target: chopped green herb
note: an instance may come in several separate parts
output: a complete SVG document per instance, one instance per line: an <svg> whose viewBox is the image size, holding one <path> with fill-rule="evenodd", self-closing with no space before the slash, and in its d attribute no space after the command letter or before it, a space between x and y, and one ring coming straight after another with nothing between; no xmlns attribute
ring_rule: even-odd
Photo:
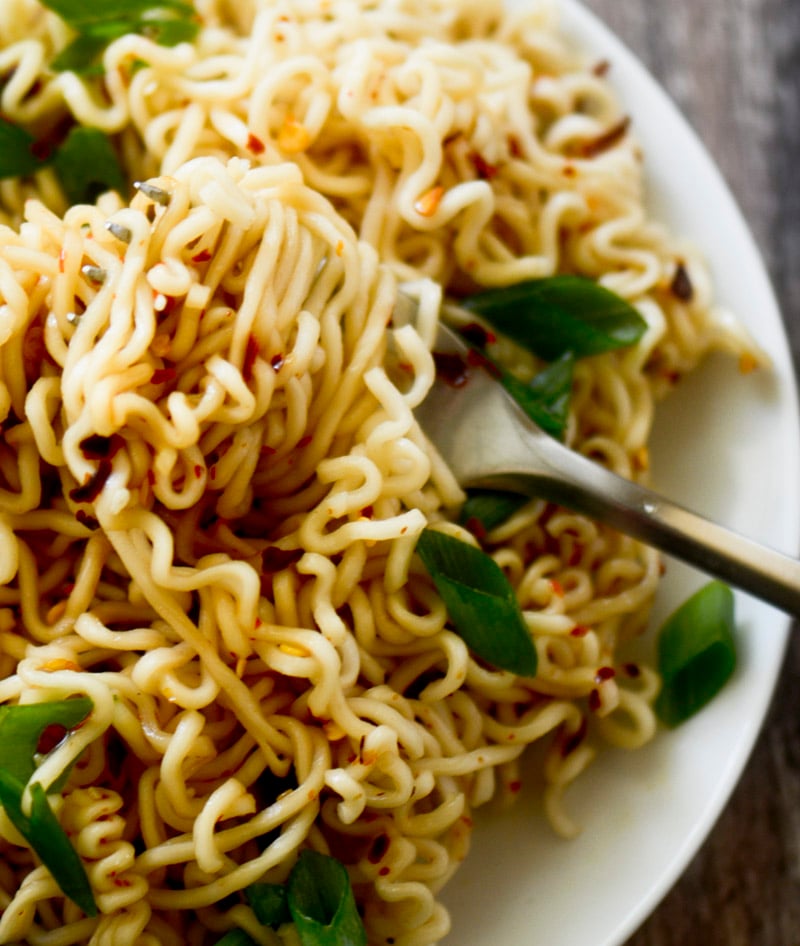
<svg viewBox="0 0 800 946"><path fill-rule="evenodd" d="M110 42L128 33L139 33L162 45L171 46L194 38L199 27L193 6L181 0L125 0L124 4L116 0L42 0L43 5L58 15L79 35L56 56L51 65L58 71L70 70L86 74L95 71L105 46Z"/></svg>
<svg viewBox="0 0 800 946"><path fill-rule="evenodd" d="M54 157L54 166L68 199L72 203L93 203L100 194L108 190L115 190L124 195L127 189L127 182L120 166L115 152L108 137L98 129L81 126L74 126Z"/></svg>
<svg viewBox="0 0 800 946"><path fill-rule="evenodd" d="M675 611L662 627L658 641L658 667L662 677L662 689L656 702L656 710L661 720L670 726L675 726L686 720L709 702L720 690L733 674L736 664L736 649L733 635L734 621L734 598L729 587L717 580L704 586Z"/></svg>
<svg viewBox="0 0 800 946"><path fill-rule="evenodd" d="M253 911L260 923L265 926L276 927L291 920L291 914L288 907L286 886L279 884L256 883L245 888L245 896Z"/></svg>
<svg viewBox="0 0 800 946"><path fill-rule="evenodd" d="M27 783L37 767L35 758L42 733L50 726L57 725L67 730L73 729L89 715L94 704L87 697L66 700L19 705L0 705L0 745L3 749L0 767L15 779Z"/></svg>
<svg viewBox="0 0 800 946"><path fill-rule="evenodd" d="M86 75L101 75L104 70L100 61L103 51L108 43L108 39L102 36L86 35L79 35L56 55L50 63L52 70L59 72L70 71Z"/></svg>
<svg viewBox="0 0 800 946"><path fill-rule="evenodd" d="M534 422L550 435L560 439L563 435L567 424L572 386L574 363L574 357L571 352L566 352L540 372L527 384L503 369L501 373L501 383Z"/></svg>
<svg viewBox="0 0 800 946"><path fill-rule="evenodd" d="M510 583L501 568L485 553L471 545L438 531L425 529L418 540L417 551L447 608L449 616L457 632L474 652L492 665L525 676L535 676L537 668L537 653Z"/></svg>
<svg viewBox="0 0 800 946"><path fill-rule="evenodd" d="M303 850L288 879L287 892L288 905L302 946L366 946L367 940L362 920L359 915L346 869L338 860L315 851Z"/></svg>
<svg viewBox="0 0 800 946"><path fill-rule="evenodd" d="M469 297L462 302L463 307L482 316L498 330L547 361L554 361L569 352L576 358L597 354L632 344L640 338L646 329L646 322L628 302L592 280L572 275L557 276L526 281L507 287L488 290Z"/></svg>
<svg viewBox="0 0 800 946"><path fill-rule="evenodd" d="M224 934L223 937L216 942L215 946L257 946L256 942L243 929L233 929Z"/></svg>
<svg viewBox="0 0 800 946"><path fill-rule="evenodd" d="M18 126L4 118L0 117L0 179L9 177L28 176L32 175L46 165L47 161L37 151L36 139L25 129Z"/></svg>
<svg viewBox="0 0 800 946"><path fill-rule="evenodd" d="M81 698L54 702L0 707L0 745L4 746L0 768L0 803L11 821L49 870L65 895L71 899L89 916L95 916L97 911L90 885L81 860L69 841L47 800L45 788L38 782L31 785L31 810L29 815L23 811L22 800L27 785L37 766L38 745L44 731L54 725L63 727L65 732L79 724L91 711L93 705L90 699Z"/></svg>
<svg viewBox="0 0 800 946"><path fill-rule="evenodd" d="M0 179L11 177L28 177L47 166L53 166L59 178L65 193L71 203L94 202L99 194L112 189L124 194L129 187L110 139L96 127L72 126L64 141L54 146L38 141L25 129L0 117Z"/></svg>
<svg viewBox="0 0 800 946"><path fill-rule="evenodd" d="M480 538L481 533L489 532L504 522L529 501L529 497L503 491L480 489L467 490L467 498L460 511L459 518L459 523L467 528Z"/></svg>

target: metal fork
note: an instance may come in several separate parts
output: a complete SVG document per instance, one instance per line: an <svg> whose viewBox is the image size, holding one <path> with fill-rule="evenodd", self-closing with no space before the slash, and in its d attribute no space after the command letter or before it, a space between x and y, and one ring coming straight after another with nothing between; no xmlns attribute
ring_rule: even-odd
<svg viewBox="0 0 800 946"><path fill-rule="evenodd" d="M463 371L457 383L439 376L424 402L414 411L418 422L463 487L492 488L542 498L587 515L690 564L791 614L800 615L800 562L730 530L604 468L560 443L533 423L490 372L469 363L469 347L449 328L440 324L434 352L462 359Z"/></svg>

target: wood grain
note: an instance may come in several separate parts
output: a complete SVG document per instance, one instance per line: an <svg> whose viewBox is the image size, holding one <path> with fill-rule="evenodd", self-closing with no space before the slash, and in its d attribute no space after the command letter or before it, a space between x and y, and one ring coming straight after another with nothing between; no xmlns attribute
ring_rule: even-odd
<svg viewBox="0 0 800 946"><path fill-rule="evenodd" d="M800 364L800 18L799 0L671 0L667 4L646 0L584 0L646 64L680 106L716 160L742 208L766 261L784 316L796 367ZM800 634L797 625L771 710L743 778L710 837L675 888L625 946L800 946Z"/></svg>

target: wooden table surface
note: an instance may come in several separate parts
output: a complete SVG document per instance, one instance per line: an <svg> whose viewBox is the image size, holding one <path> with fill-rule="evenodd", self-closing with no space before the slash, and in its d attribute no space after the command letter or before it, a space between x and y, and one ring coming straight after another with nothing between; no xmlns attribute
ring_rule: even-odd
<svg viewBox="0 0 800 946"><path fill-rule="evenodd" d="M800 0L584 0L633 50L671 94L713 155L736 197L762 251L784 315L796 367L800 367L800 11ZM800 634L795 633L765 726L742 779L713 832L675 888L625 946L800 946Z"/></svg>

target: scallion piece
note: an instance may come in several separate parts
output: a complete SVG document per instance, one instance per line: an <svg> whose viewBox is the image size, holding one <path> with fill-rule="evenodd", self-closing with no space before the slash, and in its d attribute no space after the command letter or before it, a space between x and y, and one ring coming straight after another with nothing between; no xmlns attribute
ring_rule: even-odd
<svg viewBox="0 0 800 946"><path fill-rule="evenodd" d="M287 888L287 903L302 946L366 946L367 941L365 930L357 909L348 874L344 866L336 859L311 850L303 850L289 877Z"/></svg>
<svg viewBox="0 0 800 946"><path fill-rule="evenodd" d="M1 769L17 780L27 783L36 769L35 757L42 733L51 725L62 726L66 731L74 728L88 716L93 707L91 699L82 697L68 700L16 705L0 705L0 744L2 751Z"/></svg>
<svg viewBox="0 0 800 946"><path fill-rule="evenodd" d="M247 933L241 929L232 929L223 935L222 938L216 941L215 946L257 946L255 940Z"/></svg>
<svg viewBox="0 0 800 946"><path fill-rule="evenodd" d="M459 513L459 523L464 526L480 538L482 534L490 531L504 522L529 501L529 497L507 492L483 489L467 490L467 498Z"/></svg>
<svg viewBox="0 0 800 946"><path fill-rule="evenodd" d="M54 166L68 199L72 203L93 203L100 194L108 190L114 190L124 195L129 187L109 138L97 128L74 126L63 143L56 151L54 157Z"/></svg>
<svg viewBox="0 0 800 946"><path fill-rule="evenodd" d="M566 352L534 376L530 383L523 382L506 370L501 369L500 381L505 388L535 423L550 435L559 439L563 436L567 424L572 386L574 358L571 352Z"/></svg>
<svg viewBox="0 0 800 946"><path fill-rule="evenodd" d="M661 629L658 640L658 666L662 679L662 688L655 705L658 716L667 726L676 726L692 716L712 699L732 676L736 665L736 651L733 633L734 625L734 598L729 587L718 581L712 581L693 595L670 616Z"/></svg>
<svg viewBox="0 0 800 946"><path fill-rule="evenodd" d="M418 539L417 551L446 606L450 619L458 634L475 653L493 666L524 676L535 676L537 668L537 653L510 583L501 568L483 551L444 533L425 528Z"/></svg>
<svg viewBox="0 0 800 946"><path fill-rule="evenodd" d="M291 920L291 914L288 907L286 886L279 884L257 883L245 887L245 896L256 917L262 925L275 928Z"/></svg>
<svg viewBox="0 0 800 946"><path fill-rule="evenodd" d="M633 344L642 336L647 326L640 314L624 299L589 279L572 275L559 275L541 279L524 281L508 287L488 290L462 300L463 307L482 316L498 330L547 361L555 361L567 352L578 358L593 355Z"/></svg>
<svg viewBox="0 0 800 946"><path fill-rule="evenodd" d="M47 165L47 161L42 156L36 153L36 140L27 130L0 116L0 179L14 177L31 176Z"/></svg>
<svg viewBox="0 0 800 946"><path fill-rule="evenodd" d="M73 71L85 74L95 72L102 52L110 42L128 33L144 34L161 45L170 46L185 41L191 41L196 35L199 25L192 5L180 0L117 0L41 0L43 5L55 13L78 34L53 60L50 66L57 71Z"/></svg>
<svg viewBox="0 0 800 946"><path fill-rule="evenodd" d="M96 916L97 908L83 864L53 812L47 799L45 787L38 782L31 785L31 814L23 812L22 801L27 784L37 768L36 757L41 734L51 725L63 726L65 732L79 724L91 711L93 704L87 697L69 700L0 707L0 745L3 751L0 766L0 802L8 817L48 869L65 895L71 899L89 916Z"/></svg>

